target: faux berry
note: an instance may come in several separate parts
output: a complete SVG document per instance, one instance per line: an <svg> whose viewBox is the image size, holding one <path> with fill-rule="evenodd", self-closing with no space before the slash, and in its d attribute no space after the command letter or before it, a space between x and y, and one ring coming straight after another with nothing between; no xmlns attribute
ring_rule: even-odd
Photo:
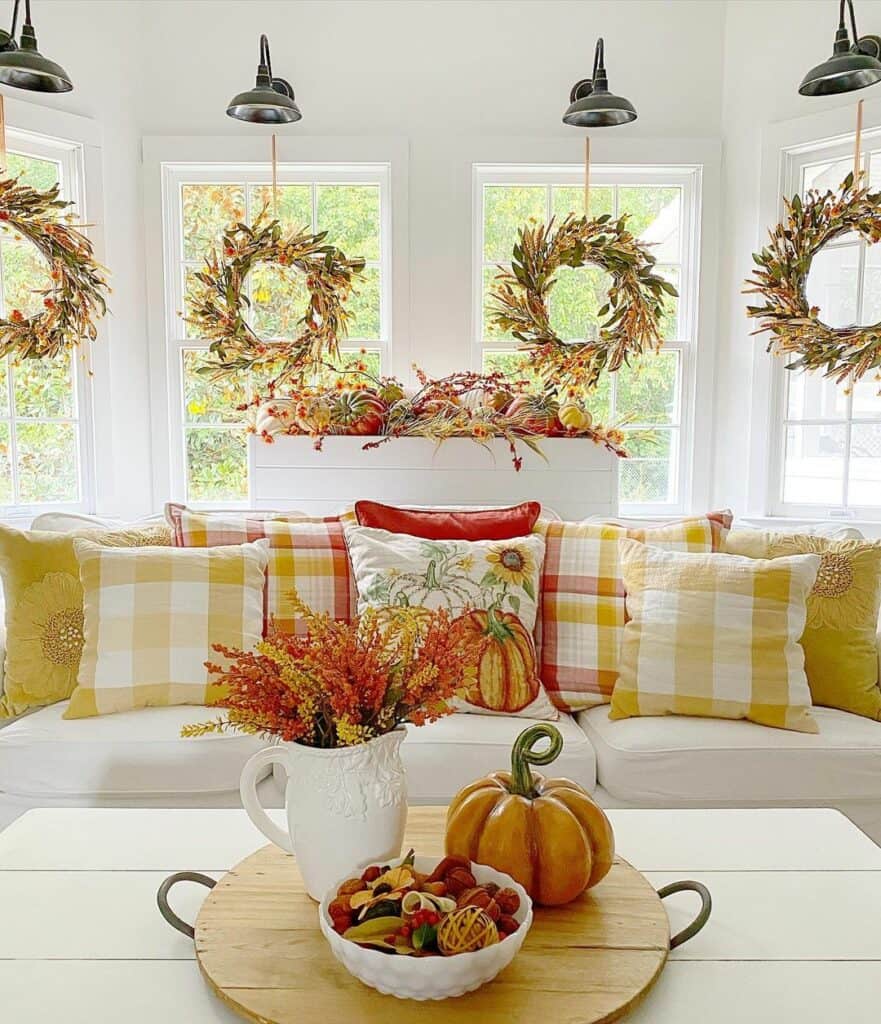
<svg viewBox="0 0 881 1024"><path fill-rule="evenodd" d="M506 915L501 915L496 923L499 932L506 935L511 934L517 930L519 926L518 922L512 916Z"/></svg>
<svg viewBox="0 0 881 1024"><path fill-rule="evenodd" d="M383 872L379 867L374 865L369 867L362 873L361 880L368 884L374 882Z"/></svg>
<svg viewBox="0 0 881 1024"><path fill-rule="evenodd" d="M520 898L516 891L510 888L504 888L495 893L494 898L499 905L503 915L512 915L516 914L520 907Z"/></svg>
<svg viewBox="0 0 881 1024"><path fill-rule="evenodd" d="M444 880L446 884L447 891L451 897L456 898L466 889L473 888L476 884L476 880L471 871L463 867L458 866L451 869L446 875Z"/></svg>

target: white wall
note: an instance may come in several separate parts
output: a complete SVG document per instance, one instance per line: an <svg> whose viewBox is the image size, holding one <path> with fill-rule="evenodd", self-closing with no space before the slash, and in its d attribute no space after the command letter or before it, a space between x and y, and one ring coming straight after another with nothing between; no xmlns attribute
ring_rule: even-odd
<svg viewBox="0 0 881 1024"><path fill-rule="evenodd" d="M114 283L112 331L116 508L126 514L148 509L161 497L150 490L145 275L139 142L142 136L197 135L242 137L256 130L225 117L226 99L253 80L259 32L270 34L275 72L291 79L305 118L288 133L401 137L409 144L410 353L430 371L447 371L467 365L470 339L470 162L508 159L539 160L562 149L578 162L582 135L559 122L572 82L590 72L595 38L604 34L611 87L634 100L640 116L635 124L594 135L594 158L600 162L620 143L639 140L641 157L649 162L665 138L724 141L724 220L719 239L720 328L700 341L717 351L714 498L742 510L746 507L748 409L754 358L764 358L762 342L749 339L740 284L751 266L750 256L767 225L758 224L761 136L766 124L833 106L851 107L854 99L811 100L797 96L797 85L804 71L830 51L837 11L833 0L573 0L402 2L297 2L290 0L146 0L112 3L83 0L39 0L34 10L42 51L66 64L76 83L75 93L48 102L104 123L107 240ZM881 31L881 0L860 0L856 9L862 32Z"/></svg>

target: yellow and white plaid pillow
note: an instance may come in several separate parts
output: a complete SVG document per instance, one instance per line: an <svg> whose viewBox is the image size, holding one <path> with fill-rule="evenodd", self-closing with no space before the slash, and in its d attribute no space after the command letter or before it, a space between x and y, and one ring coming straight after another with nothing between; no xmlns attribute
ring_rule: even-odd
<svg viewBox="0 0 881 1024"><path fill-rule="evenodd" d="M262 636L264 579L268 560L268 541L204 549L154 548L110 549L85 540L74 541L84 595L84 643L77 684L64 718L82 718L151 706L213 703L222 693L222 688L209 683L205 660L223 661L211 648L217 643L236 648L252 649Z"/></svg>
<svg viewBox="0 0 881 1024"><path fill-rule="evenodd" d="M540 677L556 707L571 713L609 701L618 673L618 657L625 621L625 590L619 566L619 541L629 538L670 550L700 553L718 551L731 523L731 513L725 510L644 529L628 528L614 523L584 522L545 522L540 524L546 543L546 554L542 574L540 616L536 624L536 644L540 654Z"/></svg>
<svg viewBox="0 0 881 1024"><path fill-rule="evenodd" d="M625 627L619 662L619 676L611 698L610 719L671 714L750 720L764 725L811 733L819 730L810 712L811 698L804 668L804 653L799 641L805 628L807 599L821 563L817 555L800 555L769 560L756 560L740 556L687 554L656 549L634 541L620 543L620 560L630 619Z"/></svg>

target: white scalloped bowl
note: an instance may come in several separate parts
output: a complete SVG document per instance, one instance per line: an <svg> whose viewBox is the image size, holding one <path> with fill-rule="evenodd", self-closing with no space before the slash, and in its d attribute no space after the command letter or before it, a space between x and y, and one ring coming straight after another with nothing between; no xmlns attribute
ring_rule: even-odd
<svg viewBox="0 0 881 1024"><path fill-rule="evenodd" d="M493 882L500 886L513 888L520 895L521 905L515 917L519 925L518 930L500 942L481 950L446 957L440 956L415 958L410 956L394 955L363 947L334 932L328 909L343 881L360 873L363 868L355 870L337 883L321 902L319 909L320 927L336 958L357 979L383 993L401 998L420 1000L437 1000L459 996L476 989L496 977L513 959L521 947L533 920L532 902L525 890L508 875L484 865L472 864L472 871L478 884ZM431 873L440 858L415 857L415 867L419 872Z"/></svg>

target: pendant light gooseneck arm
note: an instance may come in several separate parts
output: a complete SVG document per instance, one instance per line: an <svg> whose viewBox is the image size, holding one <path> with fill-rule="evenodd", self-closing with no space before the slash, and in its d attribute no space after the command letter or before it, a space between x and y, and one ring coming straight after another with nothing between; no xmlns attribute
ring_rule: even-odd
<svg viewBox="0 0 881 1024"><path fill-rule="evenodd" d="M859 42L859 36L856 25L853 0L840 0L839 27L839 32L846 31L845 20L845 1L849 11L854 46Z"/></svg>

